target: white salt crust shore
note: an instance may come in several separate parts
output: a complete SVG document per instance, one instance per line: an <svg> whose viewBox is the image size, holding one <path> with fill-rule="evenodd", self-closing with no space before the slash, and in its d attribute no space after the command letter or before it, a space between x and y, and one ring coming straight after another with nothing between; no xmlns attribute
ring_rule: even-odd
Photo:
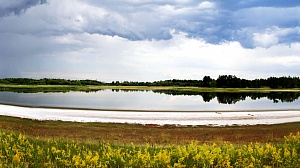
<svg viewBox="0 0 300 168"><path fill-rule="evenodd" d="M243 125L280 124L294 122L300 122L300 110L296 110L290 111L291 110L273 111L250 111L236 112L232 111L228 112L167 112L159 112L117 111L94 110L74 109L39 108L23 107L8 105L4 105L0 104L0 115L5 116L17 117L30 119L43 120L57 120L62 121L85 122L121 123L138 124L177 125L182 125L180 126L189 125L194 126L201 125L220 126Z"/></svg>

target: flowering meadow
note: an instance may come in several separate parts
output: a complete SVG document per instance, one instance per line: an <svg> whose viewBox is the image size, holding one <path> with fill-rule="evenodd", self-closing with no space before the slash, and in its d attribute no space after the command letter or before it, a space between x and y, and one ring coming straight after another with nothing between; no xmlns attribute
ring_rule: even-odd
<svg viewBox="0 0 300 168"><path fill-rule="evenodd" d="M37 138L31 138L27 137L22 134L4 131L0 131L0 167L212 167L271 167L300 167L300 133L288 135L283 143L252 143L241 145L237 145L224 142L219 144L200 144L194 141L187 145L169 145L165 146L159 145L151 145L147 144L143 145L126 144L122 145L110 144L100 142L98 143L85 143L74 141L44 140Z"/></svg>

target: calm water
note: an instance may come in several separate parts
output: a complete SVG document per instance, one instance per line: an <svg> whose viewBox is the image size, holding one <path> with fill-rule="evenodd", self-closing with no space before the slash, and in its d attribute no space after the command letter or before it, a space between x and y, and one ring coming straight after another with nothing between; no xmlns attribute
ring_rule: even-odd
<svg viewBox="0 0 300 168"><path fill-rule="evenodd" d="M282 109L300 109L300 99L299 101L300 94L291 92L259 93L186 93L163 91L156 92L150 91L140 91L105 90L101 90L96 92L72 92L74 91L63 93L64 92L44 93L41 92L37 93L26 93L4 92L0 92L0 103L36 106L67 107L86 108L109 109L149 110L260 110L271 109L275 110Z"/></svg>

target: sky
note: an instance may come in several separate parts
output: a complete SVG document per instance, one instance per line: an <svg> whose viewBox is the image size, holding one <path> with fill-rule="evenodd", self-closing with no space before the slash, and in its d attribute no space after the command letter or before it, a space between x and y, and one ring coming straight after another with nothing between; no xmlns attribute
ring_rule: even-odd
<svg viewBox="0 0 300 168"><path fill-rule="evenodd" d="M249 79L264 78L272 76L300 76L300 0L163 0L6 0L0 0L0 78L14 78L18 77L33 78L93 79L106 82L117 81L153 81L171 79L202 79L205 75L216 79L219 75L236 75L237 77Z"/></svg>

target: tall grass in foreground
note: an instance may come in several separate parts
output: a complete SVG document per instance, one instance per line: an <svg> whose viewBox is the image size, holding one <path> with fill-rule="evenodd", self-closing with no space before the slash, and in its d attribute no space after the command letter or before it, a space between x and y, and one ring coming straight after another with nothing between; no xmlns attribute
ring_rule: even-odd
<svg viewBox="0 0 300 168"><path fill-rule="evenodd" d="M287 136L284 143L276 144L267 143L265 144L252 143L243 145L235 145L227 143L210 145L206 144L199 144L195 141L187 145L151 146L147 144L142 146L128 145L118 145L99 143L81 143L74 141L41 140L38 138L28 138L21 134L4 132L0 132L0 166L3 167L300 167L300 133Z"/></svg>

